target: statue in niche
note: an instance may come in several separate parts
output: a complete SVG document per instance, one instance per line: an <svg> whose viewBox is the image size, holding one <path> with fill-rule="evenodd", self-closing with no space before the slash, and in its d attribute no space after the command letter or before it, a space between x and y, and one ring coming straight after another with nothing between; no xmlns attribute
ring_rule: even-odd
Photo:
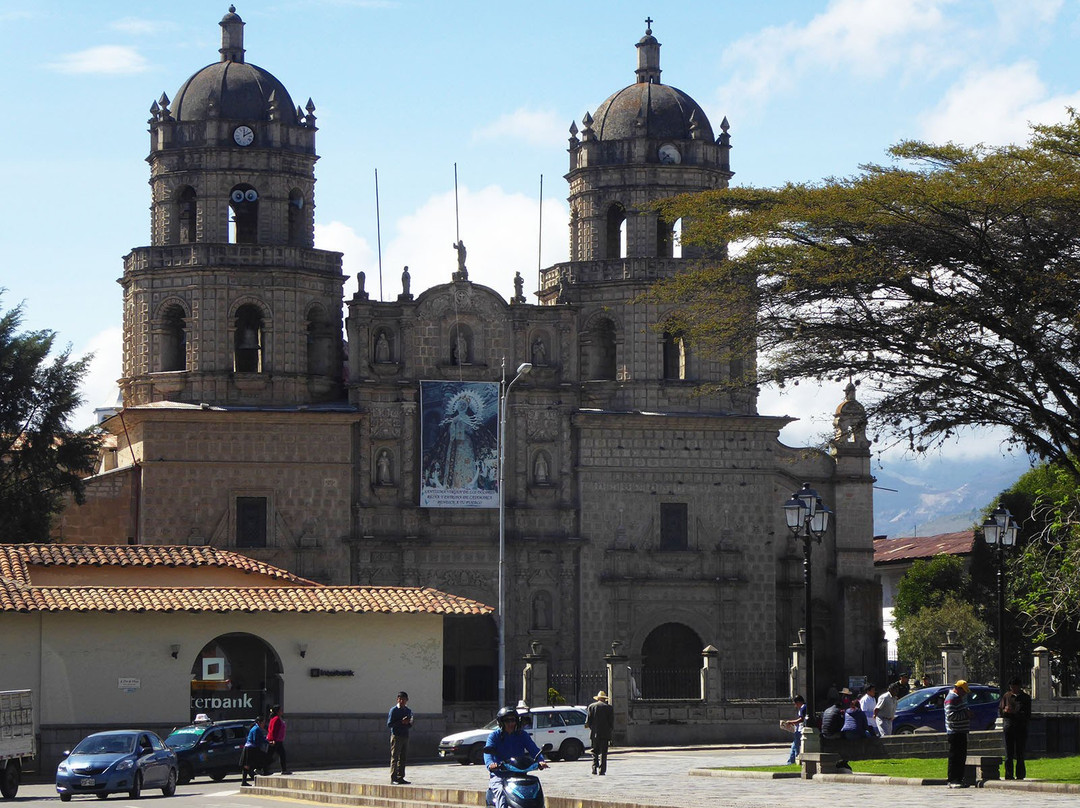
<svg viewBox="0 0 1080 808"><path fill-rule="evenodd" d="M393 481L392 478L390 454L387 449L382 449L377 456L376 484L381 485L392 485Z"/></svg>
<svg viewBox="0 0 1080 808"><path fill-rule="evenodd" d="M533 341L531 348L531 358L533 366L544 366L547 364L546 345L542 336L538 335Z"/></svg>
<svg viewBox="0 0 1080 808"><path fill-rule="evenodd" d="M390 348L390 344L385 332L380 331L376 341L375 350L375 363L391 363Z"/></svg>
<svg viewBox="0 0 1080 808"><path fill-rule="evenodd" d="M453 344L451 350L451 358L452 364L459 366L469 364L468 357L468 343L460 328L455 335Z"/></svg>
<svg viewBox="0 0 1080 808"><path fill-rule="evenodd" d="M533 628L540 630L548 630L552 628L552 606L550 597L547 593L541 592L536 595L533 599ZM534 645L539 645L539 643L534 643Z"/></svg>
<svg viewBox="0 0 1080 808"><path fill-rule="evenodd" d="M537 454L534 464L534 481L540 485L546 485L550 483L549 468L547 460L543 452Z"/></svg>
<svg viewBox="0 0 1080 808"><path fill-rule="evenodd" d="M467 252L463 240L459 240L451 246L457 251L457 271L452 274L453 281L468 281L468 274L466 264L466 258Z"/></svg>

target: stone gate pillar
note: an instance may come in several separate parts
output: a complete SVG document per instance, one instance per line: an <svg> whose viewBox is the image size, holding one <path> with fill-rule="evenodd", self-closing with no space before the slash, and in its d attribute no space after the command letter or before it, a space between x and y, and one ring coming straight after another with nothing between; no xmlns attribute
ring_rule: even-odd
<svg viewBox="0 0 1080 808"><path fill-rule="evenodd" d="M613 641L611 653L605 655L605 661L607 669L607 689L609 701L614 709L615 724L613 738L617 742L625 742L629 720L629 710L631 694L630 689L630 675L627 656L619 653L621 642Z"/></svg>
<svg viewBox="0 0 1080 808"><path fill-rule="evenodd" d="M1040 708L1045 710L1053 696L1052 684L1050 668L1050 650L1040 645L1034 651L1033 665L1031 673L1031 697L1034 707L1036 702L1040 702Z"/></svg>
<svg viewBox="0 0 1080 808"><path fill-rule="evenodd" d="M719 650L710 644L702 652L703 662L701 672L701 699L706 703L718 703L723 699L721 672L719 662Z"/></svg>
<svg viewBox="0 0 1080 808"><path fill-rule="evenodd" d="M547 704L548 681L548 661L541 644L534 640L530 646L530 652L523 657L525 664L522 675L522 699L528 707L543 706Z"/></svg>
<svg viewBox="0 0 1080 808"><path fill-rule="evenodd" d="M961 679L966 680L967 675L963 652L963 646L956 642L956 632L950 629L946 631L946 643L940 646L941 652L943 676L943 684L950 685Z"/></svg>
<svg viewBox="0 0 1080 808"><path fill-rule="evenodd" d="M790 654L789 683L789 697L792 698L796 695L801 695L807 699L807 682L806 647L805 643L806 634L804 629L799 629L798 634L798 640L789 646Z"/></svg>

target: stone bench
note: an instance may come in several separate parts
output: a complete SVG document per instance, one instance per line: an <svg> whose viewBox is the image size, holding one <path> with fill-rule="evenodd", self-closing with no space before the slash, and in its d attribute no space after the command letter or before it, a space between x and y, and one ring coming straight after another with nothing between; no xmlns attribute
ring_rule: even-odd
<svg viewBox="0 0 1080 808"><path fill-rule="evenodd" d="M998 756L980 755L968 755L965 760L965 771L964 782L971 784L976 784L992 780L1000 780L999 772L1002 758Z"/></svg>

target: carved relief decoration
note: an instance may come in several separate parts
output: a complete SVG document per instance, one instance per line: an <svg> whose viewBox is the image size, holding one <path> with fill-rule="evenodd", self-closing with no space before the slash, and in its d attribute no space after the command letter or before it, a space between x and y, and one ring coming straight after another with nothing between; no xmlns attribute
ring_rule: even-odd
<svg viewBox="0 0 1080 808"><path fill-rule="evenodd" d="M559 434L560 415L556 410L527 410L526 415L526 429L528 440L535 442L556 440Z"/></svg>
<svg viewBox="0 0 1080 808"><path fill-rule="evenodd" d="M372 406L370 413L369 420L373 438L382 440L401 437L402 432L402 419L400 410L396 405L388 404L377 404Z"/></svg>

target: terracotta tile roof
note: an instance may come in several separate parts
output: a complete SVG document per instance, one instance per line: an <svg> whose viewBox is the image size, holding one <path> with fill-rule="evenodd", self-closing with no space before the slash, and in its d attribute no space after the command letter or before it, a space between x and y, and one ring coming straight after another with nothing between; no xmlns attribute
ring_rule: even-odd
<svg viewBox="0 0 1080 808"><path fill-rule="evenodd" d="M491 614L494 610L488 605L430 588L408 587L324 586L235 553L205 547L52 545L0 545L0 611L15 612L174 612L413 613L467 615ZM257 568L259 572L294 581L295 586L236 588L107 586L32 586L25 565L38 563L99 565L129 564L179 566L230 565L240 569Z"/></svg>
<svg viewBox="0 0 1080 808"><path fill-rule="evenodd" d="M291 582L299 586L313 586L317 583L294 575L288 571L237 553L204 546L132 545L23 544L8 545L0 544L0 577L30 582L26 565L54 566L127 567L214 567L229 568Z"/></svg>
<svg viewBox="0 0 1080 808"><path fill-rule="evenodd" d="M972 552L976 535L972 529L958 532L922 537L903 537L892 539L874 539L874 563L879 564L929 558L939 554L956 555L966 555Z"/></svg>

